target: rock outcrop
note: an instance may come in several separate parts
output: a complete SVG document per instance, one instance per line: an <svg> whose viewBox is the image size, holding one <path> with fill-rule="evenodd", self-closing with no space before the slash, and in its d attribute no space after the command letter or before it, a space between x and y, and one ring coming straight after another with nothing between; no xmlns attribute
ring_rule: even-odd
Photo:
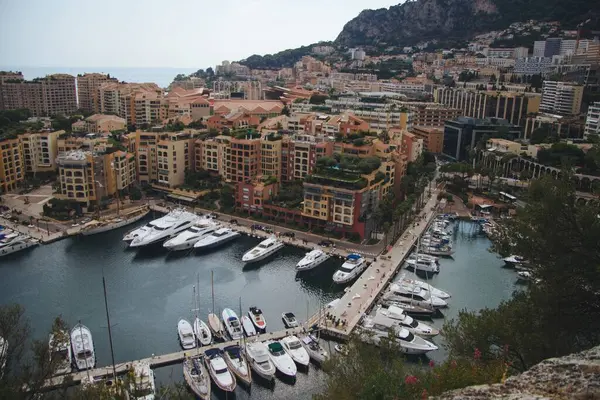
<svg viewBox="0 0 600 400"><path fill-rule="evenodd" d="M515 400L533 400L552 399L567 400L600 399L600 346L583 352L559 358L548 359L536 365L521 375L511 377L501 384L474 386L452 391L436 398L440 400L481 400L492 399Z"/></svg>

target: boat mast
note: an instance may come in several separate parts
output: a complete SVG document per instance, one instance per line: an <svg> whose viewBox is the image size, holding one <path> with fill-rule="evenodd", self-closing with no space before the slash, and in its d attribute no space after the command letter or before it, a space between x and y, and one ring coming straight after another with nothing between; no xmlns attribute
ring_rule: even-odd
<svg viewBox="0 0 600 400"><path fill-rule="evenodd" d="M113 171L115 183L115 192L117 203L117 217L121 216L120 215L120 203L119 192L117 176L117 172L115 166L116 166L116 162L113 155L113 160L111 164L112 169Z"/></svg>
<svg viewBox="0 0 600 400"><path fill-rule="evenodd" d="M196 291L196 287L194 284L193 289L193 302L195 307L193 311L195 311L195 319L193 323L193 327L195 327L197 323L198 325L198 332L196 332L196 336L198 335L201 327L198 316L198 303ZM200 347L199 343L196 343L197 354L199 354L199 347ZM197 336L195 341L200 342L200 340Z"/></svg>
<svg viewBox="0 0 600 400"><path fill-rule="evenodd" d="M212 301L212 312L214 315L214 272L215 271L211 270L211 283Z"/></svg>
<svg viewBox="0 0 600 400"><path fill-rule="evenodd" d="M116 385L116 379L116 371L114 355L112 336L108 305L107 301L107 297L105 277L103 276L102 281L103 279L103 287L105 307L108 327L109 340L111 353L112 364L113 374L113 378Z"/></svg>

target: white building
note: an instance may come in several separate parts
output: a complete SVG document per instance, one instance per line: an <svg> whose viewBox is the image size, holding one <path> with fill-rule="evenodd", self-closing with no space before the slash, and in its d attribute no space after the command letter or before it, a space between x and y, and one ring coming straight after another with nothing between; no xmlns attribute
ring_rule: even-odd
<svg viewBox="0 0 600 400"><path fill-rule="evenodd" d="M600 102L595 102L589 106L587 114L585 126L584 137L586 137L590 134L600 134Z"/></svg>
<svg viewBox="0 0 600 400"><path fill-rule="evenodd" d="M524 58L528 57L528 55L529 49L526 47L518 47L514 48L513 58L517 59L520 58Z"/></svg>
<svg viewBox="0 0 600 400"><path fill-rule="evenodd" d="M583 94L583 86L568 82L549 81L547 80L543 82L542 93L542 97L539 109L544 112L561 115L577 115L580 113Z"/></svg>
<svg viewBox="0 0 600 400"><path fill-rule="evenodd" d="M482 53L488 57L506 58L510 58L513 57L514 52L514 48L485 48Z"/></svg>
<svg viewBox="0 0 600 400"><path fill-rule="evenodd" d="M546 57L539 57L536 56L532 57L522 58L515 60L514 71L515 74L524 75L533 75L537 74L546 75L551 71L552 67L552 58Z"/></svg>

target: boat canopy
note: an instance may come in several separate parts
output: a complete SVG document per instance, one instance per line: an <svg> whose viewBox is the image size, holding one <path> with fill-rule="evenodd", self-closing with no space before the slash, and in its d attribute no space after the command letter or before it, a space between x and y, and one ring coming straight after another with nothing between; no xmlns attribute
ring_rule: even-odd
<svg viewBox="0 0 600 400"><path fill-rule="evenodd" d="M295 319L295 315L292 313L285 313L285 317L289 319Z"/></svg>
<svg viewBox="0 0 600 400"><path fill-rule="evenodd" d="M284 351L282 345L278 342L273 342L275 343L270 343L268 346L271 351L274 352L279 352Z"/></svg>
<svg viewBox="0 0 600 400"><path fill-rule="evenodd" d="M220 355L221 354L221 350L217 348L215 349L209 349L205 351L205 355L210 358L216 355Z"/></svg>
<svg viewBox="0 0 600 400"><path fill-rule="evenodd" d="M233 346L225 346L223 350L229 354L232 358L241 358L240 351L240 347L236 345L231 345Z"/></svg>
<svg viewBox="0 0 600 400"><path fill-rule="evenodd" d="M235 317L229 317L228 320L230 322L236 321L239 320Z"/></svg>
<svg viewBox="0 0 600 400"><path fill-rule="evenodd" d="M361 258L362 258L360 254L352 253L353 254L349 254L347 258L350 260L357 260Z"/></svg>

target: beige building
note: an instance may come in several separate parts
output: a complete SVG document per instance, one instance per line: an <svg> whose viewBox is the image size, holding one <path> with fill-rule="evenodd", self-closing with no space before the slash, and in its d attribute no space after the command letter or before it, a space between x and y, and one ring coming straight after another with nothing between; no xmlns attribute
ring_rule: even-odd
<svg viewBox="0 0 600 400"><path fill-rule="evenodd" d="M196 121L203 119L206 120L211 116L210 103L204 96L204 89L194 89L186 90L179 87L174 87L165 97L163 101L163 108L165 111L163 114L163 119L168 119L179 118L185 116L189 116L191 120Z"/></svg>
<svg viewBox="0 0 600 400"><path fill-rule="evenodd" d="M140 125L145 123L149 124L162 121L166 115L162 110L161 104L163 96L163 90L154 83L111 83L103 83L99 88L100 108L101 114L113 114L125 119L128 125Z"/></svg>
<svg viewBox="0 0 600 400"><path fill-rule="evenodd" d="M31 81L18 80L18 78L8 79L3 79L0 83L0 104L3 109L19 109L26 108L30 110L33 116L37 117L42 116L69 115L77 110L77 103L75 77L67 74L56 74L49 75L44 78L37 78Z"/></svg>
<svg viewBox="0 0 600 400"><path fill-rule="evenodd" d="M195 154L195 167L196 171L203 170L213 173L219 174L223 179L225 176L225 167L226 151L229 147L231 138L228 136L217 136L217 137L205 140L198 139L194 142Z"/></svg>
<svg viewBox="0 0 600 400"><path fill-rule="evenodd" d="M118 82L117 78L112 78L109 74L93 73L85 73L85 74L77 76L77 89L79 108L86 111L96 113L100 113L101 109L99 88L103 84L109 82Z"/></svg>
<svg viewBox="0 0 600 400"><path fill-rule="evenodd" d="M73 200L88 206L98 200L97 191L98 186L96 180L94 169L94 159L92 153L79 150L61 153L57 159L59 174L60 192L54 195L57 198L67 200Z"/></svg>
<svg viewBox="0 0 600 400"><path fill-rule="evenodd" d="M281 182L282 166L281 156L282 154L282 141L281 137L267 136L261 140L261 172L263 176L271 176L276 178L277 182Z"/></svg>
<svg viewBox="0 0 600 400"><path fill-rule="evenodd" d="M583 95L584 86L573 83L567 82L549 81L547 80L543 82L542 93L542 97L540 107L540 111L553 114L566 115L578 115L581 110L581 106Z"/></svg>
<svg viewBox="0 0 600 400"><path fill-rule="evenodd" d="M0 189L4 192L13 191L17 189L19 182L23 181L25 175L23 158L22 143L17 137L12 139L0 139Z"/></svg>
<svg viewBox="0 0 600 400"><path fill-rule="evenodd" d="M53 171L57 169L56 159L58 155L58 137L66 132L62 130L61 131L34 133L26 133L18 137L22 143L23 156L25 167L25 172L30 173Z"/></svg>
<svg viewBox="0 0 600 400"><path fill-rule="evenodd" d="M127 128L126 120L115 115L95 114L85 119L75 122L72 126L72 130L75 132L100 133L109 133L116 130L123 130Z"/></svg>

